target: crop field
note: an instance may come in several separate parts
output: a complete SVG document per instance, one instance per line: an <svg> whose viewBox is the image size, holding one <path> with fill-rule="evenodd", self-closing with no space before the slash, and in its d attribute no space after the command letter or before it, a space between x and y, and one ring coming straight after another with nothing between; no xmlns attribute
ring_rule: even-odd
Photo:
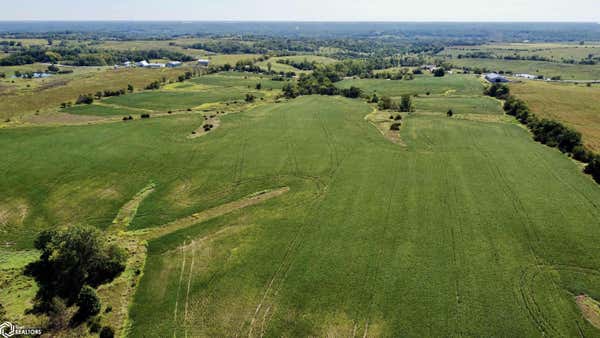
<svg viewBox="0 0 600 338"><path fill-rule="evenodd" d="M497 100L489 97L475 96L452 96L448 97L444 96L427 96L425 97L418 97L414 100L416 111L441 112L446 112L451 109L454 113L461 114L503 114L501 103Z"/></svg>
<svg viewBox="0 0 600 338"><path fill-rule="evenodd" d="M116 105L124 107L153 110L167 110L171 109L175 110L191 108L207 103L222 102L238 100L243 100L248 90L233 88L217 88L198 92L188 91L175 91L161 90L149 92L136 93L136 94L113 97L103 100L106 104ZM255 95L260 97L260 93L256 92Z"/></svg>
<svg viewBox="0 0 600 338"><path fill-rule="evenodd" d="M484 87L480 79L473 75L450 75L440 78L424 75L418 75L412 80L402 80L366 79L354 79L344 80L338 83L340 88L348 88L352 86L358 87L369 93L376 93L380 96L399 97L406 94L415 94L424 95L428 93L433 94L460 95L479 95L483 92Z"/></svg>
<svg viewBox="0 0 600 338"><path fill-rule="evenodd" d="M82 74L77 73L64 75L59 75L44 79L18 79L19 90L14 89L13 84L7 83L6 91L0 101L0 119L4 120L8 118L22 118L37 112L56 111L62 102L75 102L78 96L84 94L93 94L98 91L124 89L131 83L136 89L143 88L151 82L159 80L164 77L168 80L174 80L189 68L163 69L115 69L102 69L96 70L88 69L88 73ZM0 80L0 85L11 80L6 78L4 81Z"/></svg>
<svg viewBox="0 0 600 338"><path fill-rule="evenodd" d="M231 87L237 87L241 88L245 87L249 89L254 89L259 82L264 89L280 89L284 86L285 82L281 81L274 81L268 76L258 76L250 73L232 72L222 72L224 73L213 74L195 78L181 85L185 86L191 84L189 83L208 86Z"/></svg>
<svg viewBox="0 0 600 338"><path fill-rule="evenodd" d="M535 114L541 117L556 119L565 123L582 133L584 144L596 152L600 152L600 86L596 85L589 87L582 85L550 83L535 81L528 81L520 83L514 83L509 86L516 96L526 101Z"/></svg>
<svg viewBox="0 0 600 338"><path fill-rule="evenodd" d="M547 78L559 76L564 80L596 80L600 79L600 65L584 65L537 61L511 60L485 59L470 59L464 58L462 59L454 59L448 60L453 66L460 67L483 68L493 71L500 71L518 73L525 73L535 75L542 75Z"/></svg>
<svg viewBox="0 0 600 338"><path fill-rule="evenodd" d="M578 60L588 57L590 54L596 56L600 55L600 44L596 43L587 43L583 45L563 43L514 43L510 44L492 44L476 46L460 46L447 48L438 55L449 55L456 57L460 54L465 54L475 52L481 52L492 53L497 56L501 57L508 56L521 56L523 57L538 56L549 58L556 61L569 60L573 59Z"/></svg>
<svg viewBox="0 0 600 338"><path fill-rule="evenodd" d="M463 94L415 98L416 108L441 113L407 115L400 133L404 146L391 143L363 118L373 109L359 100L310 95L279 104L264 104L241 113L221 116L222 126L207 137L191 139L185 136L204 122L201 114L191 113L128 122L66 127L27 127L0 130L3 177L0 181L3 242L13 243L9 250L29 250L34 233L52 225L85 223L107 230L122 206L151 181L155 187L142 202L128 230L160 229L194 213L211 209L216 216L204 221L199 218L149 241L146 265L130 311L129 336L439 336L467 335L478 336L597 336L600 332L583 319L574 299L581 292L600 300L600 267L595 254L600 237L600 190L574 163L556 150L534 143L526 131L516 124L451 119L444 116L449 101L458 112L497 114L498 101L481 97L482 83L474 76L450 76L443 78L424 77L409 81L349 80L341 84L396 97L404 93ZM205 100L201 93L168 87L164 90L109 98L101 102L163 110L174 105L188 106ZM240 75L218 74L192 80L190 84L235 92L221 76L249 81ZM284 188L281 195L246 208L234 201ZM31 251L25 251L22 260L30 259Z"/></svg>

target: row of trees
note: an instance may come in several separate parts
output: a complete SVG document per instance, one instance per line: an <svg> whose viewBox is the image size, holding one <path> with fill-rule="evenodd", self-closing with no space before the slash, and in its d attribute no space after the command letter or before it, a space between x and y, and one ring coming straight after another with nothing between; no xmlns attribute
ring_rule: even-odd
<svg viewBox="0 0 600 338"><path fill-rule="evenodd" d="M191 56L175 51L164 49L136 50L116 50L98 49L83 45L77 45L73 46L39 46L23 47L20 51L12 53L4 58L0 59L0 66L15 66L36 63L34 62L53 63L58 63L58 62L80 66L102 66L120 63L127 61L139 61L151 59L167 59L181 61L194 61Z"/></svg>
<svg viewBox="0 0 600 338"><path fill-rule="evenodd" d="M540 119L534 114L523 100L516 98L510 94L510 90L507 86L500 84L495 84L485 90L485 94L500 99L505 100L503 107L507 114L513 116L523 124L527 125L533 136L536 141L549 146L558 148L562 152L568 154L575 159L588 164L585 169L585 172L593 176L596 181L600 183L600 155L594 154L585 148L582 142L581 134L575 130L557 121L548 119Z"/></svg>

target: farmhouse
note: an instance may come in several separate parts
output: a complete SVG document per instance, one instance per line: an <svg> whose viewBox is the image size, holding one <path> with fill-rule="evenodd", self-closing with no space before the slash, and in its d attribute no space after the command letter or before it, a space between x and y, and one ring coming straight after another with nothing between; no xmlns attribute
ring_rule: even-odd
<svg viewBox="0 0 600 338"><path fill-rule="evenodd" d="M210 63L210 60L206 59L199 59L197 62L198 65L201 66L207 67Z"/></svg>
<svg viewBox="0 0 600 338"><path fill-rule="evenodd" d="M182 62L176 61L171 61L166 64L166 67L173 68L180 67L182 64Z"/></svg>
<svg viewBox="0 0 600 338"><path fill-rule="evenodd" d="M485 79L490 82L493 83L502 83L509 82L509 80L505 77L496 73L490 73L485 75Z"/></svg>

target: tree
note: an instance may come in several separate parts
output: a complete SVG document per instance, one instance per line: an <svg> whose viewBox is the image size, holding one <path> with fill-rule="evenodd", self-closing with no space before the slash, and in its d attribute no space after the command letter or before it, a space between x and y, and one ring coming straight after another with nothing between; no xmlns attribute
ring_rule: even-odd
<svg viewBox="0 0 600 338"><path fill-rule="evenodd" d="M101 303L95 291L91 286L85 285L81 290L75 304L79 307L75 317L77 321L84 321L90 317L97 315L100 311L101 307Z"/></svg>
<svg viewBox="0 0 600 338"><path fill-rule="evenodd" d="M447 116L450 117L454 116L452 115L454 114L452 109L449 109L447 112Z"/></svg>
<svg viewBox="0 0 600 338"><path fill-rule="evenodd" d="M95 288L111 281L124 270L126 257L124 251L116 245L108 243L100 231L95 228L87 226L75 226L62 230L45 230L40 233L34 243L35 248L41 252L40 259L25 266L25 274L34 278L38 285L38 291L35 298L34 312L46 313L51 309L49 305L56 296L65 301L66 306L70 306L76 303L83 287L87 285Z"/></svg>
<svg viewBox="0 0 600 338"><path fill-rule="evenodd" d="M400 111L403 112L413 112L414 110L413 104L412 103L412 99L410 95L403 95L401 98L401 102L399 108Z"/></svg>
<svg viewBox="0 0 600 338"><path fill-rule="evenodd" d="M445 69L441 67L439 67L434 70L433 75L436 77L443 77L445 74Z"/></svg>
<svg viewBox="0 0 600 338"><path fill-rule="evenodd" d="M376 93L374 93L370 100L371 103L377 103L379 102L379 98Z"/></svg>
<svg viewBox="0 0 600 338"><path fill-rule="evenodd" d="M484 91L484 94L493 97L503 100L508 99L508 98L510 94L510 90L508 86L498 83L494 83Z"/></svg>
<svg viewBox="0 0 600 338"><path fill-rule="evenodd" d="M362 95L362 91L360 88L353 86L349 87L351 88L346 89L342 89L341 92L342 95L349 98L357 98L361 96Z"/></svg>
<svg viewBox="0 0 600 338"><path fill-rule="evenodd" d="M261 90L262 88L262 84L261 83L257 83L255 88L258 90Z"/></svg>
<svg viewBox="0 0 600 338"><path fill-rule="evenodd" d="M393 103L390 97L384 96L378 101L378 108L382 110L387 110L392 108L393 107Z"/></svg>
<svg viewBox="0 0 600 338"><path fill-rule="evenodd" d="M133 93L134 89L133 85L129 84L128 83L127 90L127 91L131 93L132 91Z"/></svg>
<svg viewBox="0 0 600 338"><path fill-rule="evenodd" d="M586 166L585 171L585 172L589 174L593 177L596 182L600 183L600 155L595 155L590 161L588 165Z"/></svg>
<svg viewBox="0 0 600 338"><path fill-rule="evenodd" d="M255 98L255 96L253 94L249 93L247 93L245 97L245 101L248 102L254 102Z"/></svg>
<svg viewBox="0 0 600 338"><path fill-rule="evenodd" d="M60 70L59 67L54 64L50 64L52 65L48 66L48 71L51 72L58 72Z"/></svg>
<svg viewBox="0 0 600 338"><path fill-rule="evenodd" d="M272 63L270 62L268 62L267 65L268 72L270 73L272 69Z"/></svg>

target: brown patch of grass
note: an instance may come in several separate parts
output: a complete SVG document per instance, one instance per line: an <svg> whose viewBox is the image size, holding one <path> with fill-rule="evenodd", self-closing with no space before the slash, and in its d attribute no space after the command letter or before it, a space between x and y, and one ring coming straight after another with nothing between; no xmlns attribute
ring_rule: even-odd
<svg viewBox="0 0 600 338"><path fill-rule="evenodd" d="M600 303L592 298L583 294L576 297L575 300L585 319L596 328L600 329Z"/></svg>
<svg viewBox="0 0 600 338"><path fill-rule="evenodd" d="M28 204L26 200L21 198L17 198L2 202L0 202L0 233L7 232L9 226L21 225L25 219L28 213L29 209Z"/></svg>

